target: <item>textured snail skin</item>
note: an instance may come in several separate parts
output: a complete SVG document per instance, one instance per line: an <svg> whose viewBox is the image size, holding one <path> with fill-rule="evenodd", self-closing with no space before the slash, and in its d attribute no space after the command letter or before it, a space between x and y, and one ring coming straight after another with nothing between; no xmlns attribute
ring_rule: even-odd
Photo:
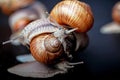
<svg viewBox="0 0 120 80"><path fill-rule="evenodd" d="M63 47L60 41L51 34L42 34L38 36L37 36L33 39L32 40L30 44L30 50L34 58L38 61L43 63L48 64L54 63L55 59L56 59L61 56L62 53L65 53L63 51Z"/></svg>
<svg viewBox="0 0 120 80"><path fill-rule="evenodd" d="M66 0L64 1L59 2L55 7L54 7L50 13L50 16L58 22L59 24L64 25L68 25L74 28L78 28L78 30L76 31L81 32L86 32L90 30L93 24L94 20L94 19L90 6L87 4L86 3L75 0L72 0L68 1L70 0Z"/></svg>
<svg viewBox="0 0 120 80"><path fill-rule="evenodd" d="M113 8L112 13L112 17L115 22L119 24L120 24L120 2L117 2Z"/></svg>

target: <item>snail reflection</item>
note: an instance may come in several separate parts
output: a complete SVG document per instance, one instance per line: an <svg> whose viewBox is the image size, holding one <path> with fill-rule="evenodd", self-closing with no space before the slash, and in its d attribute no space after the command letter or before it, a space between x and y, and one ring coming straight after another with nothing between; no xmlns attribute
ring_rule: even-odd
<svg viewBox="0 0 120 80"><path fill-rule="evenodd" d="M19 33L19 34L12 36L9 41L3 43L13 42L17 40L19 43L25 46L29 46L28 47L32 55L38 62L34 61L35 62L24 63L8 69L9 72L19 75L27 77L27 76L32 77L38 77L42 78L51 77L57 74L60 74L65 73L70 69L74 67L74 65L80 64L84 62L77 62L71 63L74 54L77 54L77 51L79 51L85 48L88 44L89 39L87 35L87 32L92 28L94 20L93 15L91 9L89 5L83 2L76 0L65 0L60 2L59 2L52 10L48 16L48 17L41 18L33 21L26 25ZM32 68L35 67L35 69ZM39 71L39 75L38 73Z"/></svg>

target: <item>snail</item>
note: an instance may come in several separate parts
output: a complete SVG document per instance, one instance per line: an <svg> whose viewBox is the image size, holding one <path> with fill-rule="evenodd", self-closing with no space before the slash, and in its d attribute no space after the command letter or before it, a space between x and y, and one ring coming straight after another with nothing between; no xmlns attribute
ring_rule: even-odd
<svg viewBox="0 0 120 80"><path fill-rule="evenodd" d="M74 48L76 49L77 52L76 45L75 46L75 48L74 45L73 47L74 42L79 42L76 40L77 41L73 41L76 39L75 38L77 39L77 37L72 34L69 34L72 32L77 30L81 32L83 32L87 30L88 30L88 26L90 28L91 27L93 22L93 18L92 13L90 7L86 4L76 0L71 1L65 0L67 1L62 1L55 6L51 12L49 16L51 16L47 19L42 19L34 21L27 25L20 33L20 35L15 35L15 37L11 38L11 40L7 42L15 42L13 41L17 40L22 43L22 44L28 46L26 45L30 46L30 49L33 54L32 50L37 49L35 46L35 48L31 48L33 47L30 45L34 43L31 41L35 41L32 39L35 38L42 35L47 36L43 34L50 33L49 37L50 35L51 37L55 37L57 38L55 44L55 48L57 44L59 49L59 45L61 45L61 43L64 49L60 51L60 54L65 52L68 56L72 56L70 55L69 55L71 50L75 51L74 50ZM71 30L67 28L64 26L62 26L58 25L61 24L58 20L57 21L55 17L54 16L54 15L59 15L55 13L55 10L60 10L58 9L62 10L62 6L58 6L57 8L57 5L61 5L62 3L67 4L68 2L68 6L66 7L65 5L65 10L58 13L64 12L62 13L66 13L66 10L68 9L68 11L71 5L73 8L76 8L76 5L81 9L86 12L86 15L83 14L82 11L76 9L72 9L76 11L72 11L73 13L74 14L69 14L69 13L62 16L66 18L67 18L68 23L64 23L62 24L68 25L69 25L69 28L71 27L72 28ZM54 59L48 60L50 59L49 57L47 61L44 61L43 59L43 62L41 58L40 62L46 63L48 64L53 61L55 61ZM80 25L81 21L82 22L81 20L85 21L83 20L85 19L89 21L86 26L85 24L85 23L81 24L81 26L77 26L78 24L78 21ZM73 12L77 12L78 13L77 18L78 16L78 20L76 22L76 16L75 18L76 14ZM46 40L46 37L38 37L41 39L40 40L41 40L45 38ZM54 19L53 22L53 24L50 20L53 18ZM45 43L41 41L40 44L41 42L42 44L39 45L42 47L41 45L44 44ZM78 49L80 44L80 42L77 46ZM65 18L61 19L61 23L63 20ZM79 17L81 16L80 15L84 17L80 18ZM59 16L56 17L58 17L57 19L60 19ZM74 25L76 27L74 28L73 28L73 25ZM37 58L35 57L38 61L40 61ZM70 40L74 40L72 41L69 41L69 38ZM70 47L70 48L71 49L66 49L68 48ZM47 50L41 49L44 50L43 52ZM8 43L6 42L2 44ZM34 55L36 56L36 54L32 55L34 56ZM85 17L88 16L88 18ZM77 24L77 25L75 25L73 24L76 24ZM51 36L52 33L53 36ZM52 39L54 40L56 38ZM66 42L67 40L68 42L68 43ZM60 44L57 43L60 42ZM66 44L70 43L69 44L69 45ZM62 49L61 46L60 49ZM48 58L44 59L46 60ZM75 23L72 24L70 23ZM83 26L84 24L84 29ZM40 39L36 39L37 40L38 40ZM52 45L51 43L50 46ZM39 54L41 53L36 53ZM73 17L74 15L74 19ZM55 22L56 20L57 22ZM56 23L60 23L58 24ZM66 41L65 39L66 37ZM52 42L51 40L50 42ZM47 51L46 53L48 53ZM50 62L48 62L49 60ZM68 15L70 16L67 16ZM71 21L68 21L69 20ZM67 39L68 37L68 40ZM53 45L54 47L54 44ZM39 49L38 50L39 52Z"/></svg>
<svg viewBox="0 0 120 80"><path fill-rule="evenodd" d="M40 18L44 18L47 17L47 14L45 14L45 11L47 11L46 7L41 3L37 1L33 3L32 2L31 6L27 7L28 8L21 9L15 12L9 16L9 23L12 33L11 37L9 38L11 38L18 35L25 26L31 22L35 20ZM20 42L16 40L17 41L12 42L13 45L20 45Z"/></svg>
<svg viewBox="0 0 120 80"><path fill-rule="evenodd" d="M20 75L25 76L40 77L44 78L53 76L57 74L65 73L70 69L74 67L74 65L80 64L84 62L70 63L70 61L73 57L73 53L74 55L78 50L82 48L82 49L86 47L88 43L88 37L86 32L90 29L93 24L94 19L90 8L88 5L82 2L80 2L76 0L64 0L66 1L61 1L61 2L57 4L58 5L64 2L65 2L66 6L68 2L68 7L64 6L66 10L60 11L59 12L59 5L57 9L56 10L56 6L53 9L48 17L46 18L37 19L37 20L31 22L22 29L20 33L16 36L15 36L8 41L2 44L4 44L10 42L15 42L13 41L17 40L22 44L26 46L30 49L32 56L40 63L32 62L31 62L27 64L22 64L8 69L9 72ZM56 12L58 9L58 13L62 13L66 14L61 17L58 17L61 15L55 17L57 14L53 12L55 11ZM74 9L75 11L71 11L75 14L69 14L71 6L76 8L77 5L78 9ZM24 70L29 73L28 74L23 72L21 71ZM34 74L31 74L31 72L34 72ZM76 11L78 14L79 15L76 15ZM63 22L66 20L68 22ZM34 67L35 67L35 69L31 69ZM61 10L62 6L61 6L60 10ZM64 20L62 19L67 18ZM80 7L81 10L79 10ZM68 11L67 13L65 12ZM75 18L78 17L77 19ZM30 66L31 64L31 68Z"/></svg>
<svg viewBox="0 0 120 80"><path fill-rule="evenodd" d="M15 11L30 5L36 0L0 0L0 6L2 10L3 13L9 15L10 15ZM16 5L16 3L17 3L17 4Z"/></svg>
<svg viewBox="0 0 120 80"><path fill-rule="evenodd" d="M83 39L82 42L84 43L84 41L83 40L88 39L84 37L86 33L83 34L79 32L74 32L74 31L82 29L84 30L84 29L78 26L78 28L76 25L76 28L72 28L69 24L70 23L66 24L69 25L69 28L67 28L64 26L59 25L51 14L53 13L51 11L51 13L47 19L45 18L39 19L34 21L30 23L25 27L24 28L20 33L21 34L16 35L8 41L3 43L4 44L10 42L15 42L13 41L17 40L22 44L30 47L30 50L33 56L36 60L45 64L49 64L56 63L57 59L61 58L64 54L65 55L69 58L72 57L71 53L73 53L79 49L81 47L83 47L87 45L88 40L85 41L85 44L82 44L80 41L79 43L80 39L84 38ZM78 24L74 18L71 18L70 21L74 21L76 22L73 23ZM73 3L78 3L76 4L77 6L79 2L75 0ZM93 17L90 17L90 20L93 20ZM73 14L70 16L66 16L69 17L73 16ZM79 15L82 12L78 12ZM88 26L85 26L85 30L86 28ZM74 4L69 4L69 5L73 5ZM89 10L87 11L91 13ZM60 4L59 2L57 5ZM65 12L64 10L63 14ZM68 15L70 15L69 12ZM90 24L89 24L90 26L92 25ZM64 2L63 0L62 2ZM69 2L71 3L71 1ZM85 4L84 2L83 4ZM81 6L80 8L82 8ZM86 17L85 15L84 17ZM80 36L81 38L79 38ZM54 12L54 9L53 10ZM82 37L81 36L82 34Z"/></svg>
<svg viewBox="0 0 120 80"><path fill-rule="evenodd" d="M114 6L112 11L112 15L113 21L117 23L118 24L120 24L120 2L117 2Z"/></svg>
<svg viewBox="0 0 120 80"><path fill-rule="evenodd" d="M7 42L14 42L15 39L16 41L16 39L24 45L28 45L30 46L30 50L34 58L38 61L43 63L48 64L54 63L54 61L61 56L62 56L63 53L69 57L71 57L71 53L78 49L79 49L80 45L82 45L80 42L79 41L80 38L75 36L81 36L81 34L75 33L79 35L75 35L71 33L77 29L75 28L74 28L70 30L66 29L58 24L56 23L51 22L48 17L48 19L39 19L34 21L30 23L22 30L20 34L16 36L12 39L9 41ZM47 52L47 50L52 52L48 53L50 52ZM85 45L83 45L83 46L87 46ZM84 38L83 36L82 38ZM53 47L53 51L52 49Z"/></svg>
<svg viewBox="0 0 120 80"><path fill-rule="evenodd" d="M45 11L47 11L46 7L41 3L39 2L33 2L35 3L31 4L32 5L26 8L22 9L21 9L17 11L10 15L9 20L9 24L11 28L11 29L13 32L17 32L19 30L23 29L23 27L24 27L29 23L32 21L36 20L37 19L46 17Z"/></svg>
<svg viewBox="0 0 120 80"><path fill-rule="evenodd" d="M93 14L89 5L83 2L76 0L66 0L59 2L52 10L50 13L50 17L51 16L61 25L66 25L74 28L78 28L77 31L80 32L86 32L90 30L92 28L94 20Z"/></svg>
<svg viewBox="0 0 120 80"><path fill-rule="evenodd" d="M120 2L118 2L113 6L112 11L112 17L113 21L112 22L107 24L103 26L102 27L100 30L101 33L106 34L116 34L120 33Z"/></svg>

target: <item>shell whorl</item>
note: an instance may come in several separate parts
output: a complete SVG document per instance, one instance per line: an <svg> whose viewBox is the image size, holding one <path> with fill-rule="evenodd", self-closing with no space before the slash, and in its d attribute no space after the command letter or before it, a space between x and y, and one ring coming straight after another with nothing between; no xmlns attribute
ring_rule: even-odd
<svg viewBox="0 0 120 80"><path fill-rule="evenodd" d="M77 32L78 31L81 32L86 32L90 29L91 29L92 26L94 21L93 15L90 7L86 3L78 1L79 0L64 0L66 1L62 1L55 6L52 10L50 14L50 16L52 16L59 24L64 25L69 25L69 26L74 28L78 28Z"/></svg>
<svg viewBox="0 0 120 80"><path fill-rule="evenodd" d="M34 39L33 38L30 44L30 50L34 58L38 61L43 63L48 64L54 63L55 59L59 58L63 52L63 48L61 43L57 38L52 35L54 34L44 34L36 36Z"/></svg>
<svg viewBox="0 0 120 80"><path fill-rule="evenodd" d="M44 44L46 48L46 50L51 52L54 53L60 50L60 48L62 44L54 35L51 35L49 36L45 39Z"/></svg>

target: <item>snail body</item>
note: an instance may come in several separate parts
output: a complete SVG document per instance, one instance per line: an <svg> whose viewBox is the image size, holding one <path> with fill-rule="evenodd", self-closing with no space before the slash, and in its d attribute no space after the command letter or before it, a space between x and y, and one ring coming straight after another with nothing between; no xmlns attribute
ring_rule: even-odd
<svg viewBox="0 0 120 80"><path fill-rule="evenodd" d="M56 5L54 9L53 9L48 17L48 18L40 16L39 12L39 8L35 9L35 13L30 11L31 16L33 13L33 15L32 19L30 15L26 17L26 13L28 14L29 12L29 10L21 13L13 18L13 20L11 17L11 26L15 26L11 28L14 34L11 37L9 41L2 43L4 44L17 41L25 46L29 46L28 47L32 55L38 62L31 62L16 66L8 69L9 72L22 76L27 76L41 78L51 77L57 74L67 73L68 69L74 68L73 67L78 64L82 64L83 62L70 63L69 60L73 58L71 57L79 50L83 50L88 44L88 37L86 32L90 29L93 23L93 17L92 13L87 4L80 2L77 0L64 0ZM25 14L25 15L21 15L21 14ZM39 18L41 19L37 19L37 17ZM58 10L58 14L57 12ZM36 13L37 11L37 15ZM50 63L50 67L49 65Z"/></svg>
<svg viewBox="0 0 120 80"><path fill-rule="evenodd" d="M52 33L58 30L58 28L51 24L51 22L47 19L38 19L40 20L36 20L27 25L22 31L20 37L21 35L24 39L23 43L26 44L30 44L30 43L32 39L33 38L38 35L46 33Z"/></svg>
<svg viewBox="0 0 120 80"><path fill-rule="evenodd" d="M83 2L81 2L77 0L65 0L60 2L52 9L52 11L50 13L50 17L51 15L53 19L54 18L59 24L63 25L67 25L73 28L78 28L77 31L80 32L86 32L90 30L93 24L94 20L93 15L91 9L89 5Z"/></svg>

